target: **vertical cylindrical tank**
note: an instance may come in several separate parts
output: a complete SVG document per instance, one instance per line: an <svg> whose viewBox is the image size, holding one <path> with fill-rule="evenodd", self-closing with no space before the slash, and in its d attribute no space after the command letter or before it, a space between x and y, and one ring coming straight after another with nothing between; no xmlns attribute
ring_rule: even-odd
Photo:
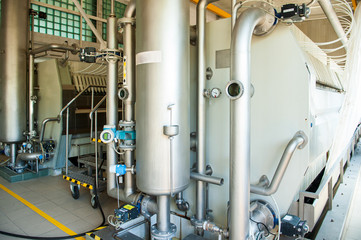
<svg viewBox="0 0 361 240"><path fill-rule="evenodd" d="M189 1L179 0L149 0L145 1L137 0L136 8L137 13L136 24L136 94L137 168L137 185L140 190L151 195L165 195L182 191L188 186L190 177L189 128Z"/></svg>
<svg viewBox="0 0 361 240"><path fill-rule="evenodd" d="M0 142L10 143L23 141L25 138L23 134L26 130L26 68L27 56L28 34L28 18L29 4L27 0L2 0L1 13L1 25L0 30L1 34L0 41L0 118Z"/></svg>

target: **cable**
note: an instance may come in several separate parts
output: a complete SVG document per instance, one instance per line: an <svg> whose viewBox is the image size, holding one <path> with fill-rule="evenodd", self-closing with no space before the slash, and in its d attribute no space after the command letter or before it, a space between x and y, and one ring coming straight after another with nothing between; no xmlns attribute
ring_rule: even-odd
<svg viewBox="0 0 361 240"><path fill-rule="evenodd" d="M0 234L9 236L14 237L26 239L53 240L70 239L84 236L86 233L95 231L97 229L100 227L105 226L105 221L106 221L104 213L99 200L98 198L97 189L95 185L94 187L94 191L96 204L97 204L102 215L102 223L97 227L91 230L75 235L60 236L54 237L45 237L33 236L23 235L12 233L7 232L3 231L0 230Z"/></svg>
<svg viewBox="0 0 361 240"><path fill-rule="evenodd" d="M271 232L267 226L263 223L262 222L258 222L254 220L251 218L250 219L251 221L257 224L258 229L259 231L263 231L260 227L259 225L261 225L266 229L267 233L268 234L264 237L268 237L270 235L276 236L276 234L272 233Z"/></svg>

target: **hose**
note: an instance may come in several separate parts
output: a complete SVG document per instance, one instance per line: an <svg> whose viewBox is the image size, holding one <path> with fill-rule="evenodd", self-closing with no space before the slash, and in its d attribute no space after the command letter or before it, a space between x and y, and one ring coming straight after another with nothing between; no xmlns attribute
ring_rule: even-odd
<svg viewBox="0 0 361 240"><path fill-rule="evenodd" d="M34 236L22 235L13 233L5 232L0 230L0 234L9 236L14 237L28 239L50 240L53 240L70 239L84 236L86 233L95 231L95 230L99 228L99 227L106 226L104 223L106 221L104 213L99 200L98 197L96 186L94 186L95 201L99 207L99 209L102 215L102 223L97 227L89 231L84 232L76 235L72 235L53 237L44 237Z"/></svg>

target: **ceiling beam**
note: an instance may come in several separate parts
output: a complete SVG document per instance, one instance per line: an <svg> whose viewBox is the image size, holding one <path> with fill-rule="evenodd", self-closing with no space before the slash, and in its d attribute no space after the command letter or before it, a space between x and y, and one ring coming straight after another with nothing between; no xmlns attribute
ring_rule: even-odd
<svg viewBox="0 0 361 240"><path fill-rule="evenodd" d="M227 18L231 17L231 14L230 14L223 10L219 8L212 4L208 4L207 9L210 11L223 18ZM198 0L189 0L192 2L196 4L200 1Z"/></svg>

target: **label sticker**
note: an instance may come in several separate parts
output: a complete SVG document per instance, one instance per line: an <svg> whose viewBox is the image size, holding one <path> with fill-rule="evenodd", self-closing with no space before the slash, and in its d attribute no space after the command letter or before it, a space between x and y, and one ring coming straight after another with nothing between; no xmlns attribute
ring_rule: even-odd
<svg viewBox="0 0 361 240"><path fill-rule="evenodd" d="M136 65L151 63L158 63L162 61L162 56L161 51L148 51L144 52L141 52L137 54L136 55Z"/></svg>

